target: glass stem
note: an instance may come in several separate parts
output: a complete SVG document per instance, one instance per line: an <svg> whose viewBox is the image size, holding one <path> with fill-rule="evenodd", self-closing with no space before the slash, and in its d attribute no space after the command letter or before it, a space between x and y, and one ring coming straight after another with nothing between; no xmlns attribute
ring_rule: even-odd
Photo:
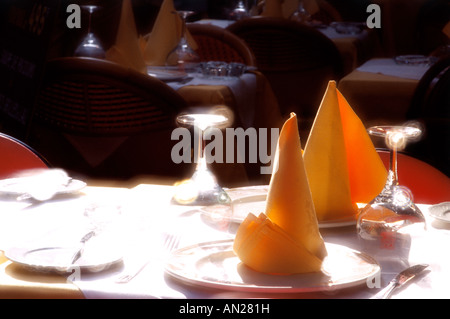
<svg viewBox="0 0 450 319"><path fill-rule="evenodd" d="M398 185L398 181L397 162L397 156L398 150L397 152L397 147L394 145L391 150L390 155L390 174L392 174L391 179L392 186L393 185Z"/></svg>
<svg viewBox="0 0 450 319"><path fill-rule="evenodd" d="M186 34L186 19L184 15L180 15L181 21L181 33L180 40L183 44L187 43Z"/></svg>
<svg viewBox="0 0 450 319"><path fill-rule="evenodd" d="M89 8L89 12L88 25L88 30L87 34L90 34L91 30L91 23L92 11L93 13L92 8Z"/></svg>
<svg viewBox="0 0 450 319"><path fill-rule="evenodd" d="M207 165L206 160L204 156L205 140L204 142L203 135L204 131L201 129L197 127L194 128L196 129L198 134L197 139L197 144L196 155L197 163L196 170L198 171L202 170L203 171L207 170Z"/></svg>

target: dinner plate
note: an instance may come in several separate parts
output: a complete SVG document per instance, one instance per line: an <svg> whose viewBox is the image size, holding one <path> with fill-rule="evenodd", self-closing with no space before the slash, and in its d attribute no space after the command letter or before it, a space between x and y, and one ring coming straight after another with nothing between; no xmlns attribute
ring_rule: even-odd
<svg viewBox="0 0 450 319"><path fill-rule="evenodd" d="M335 29L337 33L353 35L361 33L366 27L366 24L362 22L331 22L330 26Z"/></svg>
<svg viewBox="0 0 450 319"><path fill-rule="evenodd" d="M17 196L25 194L28 192L28 185L20 180L22 178L10 178L12 179L7 179L0 181L0 194L6 195ZM70 179L67 184L63 185L64 184L56 185L57 189L55 191L55 195L59 195L76 193L86 187L86 183L80 180L74 179Z"/></svg>
<svg viewBox="0 0 450 319"><path fill-rule="evenodd" d="M184 79L188 76L185 72L177 70L172 70L168 69L165 67L160 67L148 66L147 69L147 74L160 80L165 82L176 81L180 81Z"/></svg>
<svg viewBox="0 0 450 319"><path fill-rule="evenodd" d="M5 251L5 256L13 262L21 265L34 271L47 272L70 272L77 268L83 271L96 272L104 270L121 261L122 257L117 250L91 251L91 252L86 249L82 256L72 265L70 262L78 247L68 246L60 247L14 247L10 248Z"/></svg>
<svg viewBox="0 0 450 319"><path fill-rule="evenodd" d="M394 60L397 64L406 65L428 65L431 61L429 57L422 55L399 55L401 56L396 56Z"/></svg>
<svg viewBox="0 0 450 319"><path fill-rule="evenodd" d="M440 222L450 223L450 202L444 202L439 204L433 205L429 208L429 212L431 216L437 220L442 221Z"/></svg>
<svg viewBox="0 0 450 319"><path fill-rule="evenodd" d="M236 223L240 223L247 217L250 212L257 216L265 211L266 202L269 186L267 185L259 185L253 186L235 188L225 189L232 201L231 207L233 211L229 212L224 210L224 205L215 205L204 207L200 210L204 213L212 217L216 220L220 218ZM343 227L356 225L356 219L352 218L346 218L348 219L331 220L319 222L319 228L324 228Z"/></svg>
<svg viewBox="0 0 450 319"><path fill-rule="evenodd" d="M327 243L328 256L323 260L322 272L288 275L273 275L257 272L244 265L232 250L233 240L222 240L202 243L176 250L169 259L165 269L169 275L183 282L204 287L236 291L287 293L296 293L334 290L361 285L374 278L380 273L380 265L371 257L365 254L340 245Z"/></svg>

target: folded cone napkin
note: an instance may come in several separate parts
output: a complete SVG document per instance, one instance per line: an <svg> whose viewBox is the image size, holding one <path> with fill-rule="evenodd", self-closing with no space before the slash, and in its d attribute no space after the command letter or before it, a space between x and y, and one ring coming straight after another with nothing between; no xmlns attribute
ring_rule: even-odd
<svg viewBox="0 0 450 319"><path fill-rule="evenodd" d="M165 0L162 4L151 33L147 37L138 36L131 0L124 0L122 6L121 16L115 44L106 52L106 59L136 70L140 72L146 73L146 65L159 66L164 66L168 55L177 45L181 36L182 22L174 7L173 0ZM195 50L197 46L191 35L187 31L187 37L189 45Z"/></svg>
<svg viewBox="0 0 450 319"><path fill-rule="evenodd" d="M356 203L366 203L373 199L383 189L387 176L387 172L363 124L341 93L337 90L335 81L330 81L317 113L306 144L303 156L305 166L317 216L319 222L336 220L355 219L358 211Z"/></svg>
<svg viewBox="0 0 450 319"><path fill-rule="evenodd" d="M131 0L124 0L122 4L122 10L118 30L115 43L106 53L106 59L114 62L129 68L135 69L139 72L145 72L146 68L136 27L134 16L132 9Z"/></svg>
<svg viewBox="0 0 450 319"><path fill-rule="evenodd" d="M181 37L182 27L182 21L180 17L176 12L174 5L173 0L164 0L160 8L160 10L154 24L152 31L148 36L144 50L144 58L147 65L158 66L164 66L166 62L166 59L169 54L177 45ZM186 31L186 37L189 44L193 50L197 50L197 45L188 31Z"/></svg>
<svg viewBox="0 0 450 319"><path fill-rule="evenodd" d="M442 31L449 39L450 37L450 21L443 27Z"/></svg>
<svg viewBox="0 0 450 319"><path fill-rule="evenodd" d="M270 183L265 213L261 213L258 217L250 213L238 229L233 247L236 254L244 264L257 271L273 274L288 274L312 272L317 272L321 270L322 261L327 254L323 239L320 234L314 206L303 161L296 114L292 113L290 118L285 122L280 134L275 157L274 170Z"/></svg>

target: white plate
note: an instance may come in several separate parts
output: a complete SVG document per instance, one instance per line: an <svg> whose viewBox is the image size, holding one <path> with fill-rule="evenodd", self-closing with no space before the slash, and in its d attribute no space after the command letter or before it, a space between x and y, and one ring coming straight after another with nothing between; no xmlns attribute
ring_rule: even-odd
<svg viewBox="0 0 450 319"><path fill-rule="evenodd" d="M449 223L450 223L450 202L445 202L438 204L434 205L429 208L429 212L432 217L442 222Z"/></svg>
<svg viewBox="0 0 450 319"><path fill-rule="evenodd" d="M430 57L429 57L422 55L399 55L401 56L396 56L394 59L397 64L406 65L427 65L431 63Z"/></svg>
<svg viewBox="0 0 450 319"><path fill-rule="evenodd" d="M247 217L250 212L257 216L265 211L266 201L269 185L262 185L260 186L253 186L225 189L232 201L232 212L224 212L224 206L222 205L202 207L202 212L212 216L216 219L221 215L223 219L226 219L232 222L240 223ZM342 227L356 225L356 220L352 218L350 219L346 219L332 220L318 223L320 228L325 228Z"/></svg>
<svg viewBox="0 0 450 319"><path fill-rule="evenodd" d="M162 81L168 82L171 81L180 81L184 79L188 76L187 73L177 70L172 70L168 69L165 67L159 67L147 66L147 74L158 79Z"/></svg>
<svg viewBox="0 0 450 319"><path fill-rule="evenodd" d="M166 267L166 272L173 277L186 283L206 287L237 291L258 292L293 293L335 290L364 284L380 273L380 266L374 259L367 255L343 246L332 244L325 244L329 255L324 259L322 272L279 276L257 272L244 265L232 250L233 240L226 240L203 243L180 249L174 252Z"/></svg>
<svg viewBox="0 0 450 319"><path fill-rule="evenodd" d="M27 193L27 187L26 183L22 183L20 178L12 178L10 179L5 179L0 182L0 194L16 196L21 195ZM86 187L86 183L80 180L74 179L70 179L67 185L57 185L58 189L56 191L55 195L71 194L79 191Z"/></svg>
<svg viewBox="0 0 450 319"><path fill-rule="evenodd" d="M360 33L366 28L366 24L362 22L333 22L329 24L331 25L330 26L335 29L337 33L344 34L355 35Z"/></svg>
<svg viewBox="0 0 450 319"><path fill-rule="evenodd" d="M61 272L69 272L79 267L80 270L94 272L102 271L119 262L122 260L122 256L115 250L92 253L85 251L81 258L79 259L73 265L69 262L76 251L78 247L37 247L33 248L27 247L13 247L5 250L5 257L14 262L35 271L48 272L52 271Z"/></svg>

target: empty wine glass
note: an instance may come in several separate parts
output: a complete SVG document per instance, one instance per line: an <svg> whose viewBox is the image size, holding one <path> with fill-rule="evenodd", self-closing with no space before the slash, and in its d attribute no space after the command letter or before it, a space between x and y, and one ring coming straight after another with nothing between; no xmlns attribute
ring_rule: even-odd
<svg viewBox="0 0 450 319"><path fill-rule="evenodd" d="M246 6L246 2L243 0L239 0L235 8L230 12L229 17L232 20L240 20L244 18L249 17L249 13Z"/></svg>
<svg viewBox="0 0 450 319"><path fill-rule="evenodd" d="M76 56L80 56L97 58L101 59L105 58L105 51L96 36L91 31L91 21L93 12L100 8L95 5L84 5L81 7L89 12L88 30L87 34L84 38L80 44L76 49L74 55Z"/></svg>
<svg viewBox="0 0 450 319"><path fill-rule="evenodd" d="M397 272L409 265L408 260L412 239L421 237L426 227L424 215L414 202L412 193L409 189L399 184L397 170L397 152L403 148L410 139L418 138L422 133L421 129L411 126L375 126L368 129L370 135L384 137L387 145L390 149L390 165L387 179L383 190L369 203L361 210L357 223L357 231L364 250L377 259L387 272Z"/></svg>
<svg viewBox="0 0 450 319"><path fill-rule="evenodd" d="M218 114L210 114L204 113L196 114L182 114L177 117L177 123L181 126L187 127L194 126L194 136L197 135L198 145L198 150L194 149L195 155L196 168L191 178L182 182L177 184L176 192L173 199L176 203L184 205L196 205L201 206L222 204L227 206L231 202L230 198L226 192L219 186L213 173L208 169L207 162L204 152L205 148L204 133L208 128L217 127L223 127L227 125L229 120L226 116Z"/></svg>
<svg viewBox="0 0 450 319"><path fill-rule="evenodd" d="M195 51L189 44L187 40L186 33L186 18L194 13L193 11L178 11L172 13L180 15L181 20L182 24L181 37L177 45L168 55L166 59L166 67L175 67L181 71L188 72L186 73L194 72L198 69L200 62L200 57Z"/></svg>
<svg viewBox="0 0 450 319"><path fill-rule="evenodd" d="M291 15L291 20L293 20L306 24L310 22L311 20L311 16L307 10L305 9L304 4L302 0L300 0L298 3L298 7L296 11Z"/></svg>

